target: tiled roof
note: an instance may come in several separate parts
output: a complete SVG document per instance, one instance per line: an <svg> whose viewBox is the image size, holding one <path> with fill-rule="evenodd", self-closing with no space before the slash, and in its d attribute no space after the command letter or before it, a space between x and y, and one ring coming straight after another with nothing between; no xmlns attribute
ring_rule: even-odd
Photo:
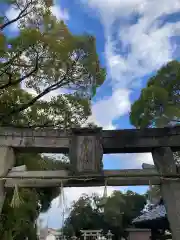
<svg viewBox="0 0 180 240"><path fill-rule="evenodd" d="M164 205L163 204L159 204L157 205L153 205L155 206L151 205L148 210L146 207L146 210L143 211L142 215L141 215L133 220L132 223L142 222L152 220L158 219L166 217L166 210Z"/></svg>

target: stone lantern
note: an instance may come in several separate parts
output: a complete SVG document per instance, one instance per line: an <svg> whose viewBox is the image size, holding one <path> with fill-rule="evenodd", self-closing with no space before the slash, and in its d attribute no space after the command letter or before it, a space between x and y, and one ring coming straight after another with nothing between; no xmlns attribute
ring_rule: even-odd
<svg viewBox="0 0 180 240"><path fill-rule="evenodd" d="M69 154L71 165L72 163L74 173L81 174L97 174L101 172L102 170L103 146L102 148L101 128L83 128L79 129L72 129L72 135L70 143L70 150Z"/></svg>
<svg viewBox="0 0 180 240"><path fill-rule="evenodd" d="M106 235L108 240L112 240L113 235L109 229L107 234L108 235Z"/></svg>

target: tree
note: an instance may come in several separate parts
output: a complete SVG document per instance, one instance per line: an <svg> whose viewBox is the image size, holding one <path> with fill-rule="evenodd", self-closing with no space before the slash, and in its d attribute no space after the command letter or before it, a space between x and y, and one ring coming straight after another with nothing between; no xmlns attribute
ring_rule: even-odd
<svg viewBox="0 0 180 240"><path fill-rule="evenodd" d="M180 62L176 61L171 61L160 69L155 76L151 77L147 83L147 85L141 92L139 99L133 103L131 107L130 120L131 124L138 128L156 127L160 127L171 126L180 124L180 66ZM160 192L157 187L153 187L149 192L154 196L155 193L159 198ZM180 158L180 152L174 152L174 158L177 164L179 164Z"/></svg>
<svg viewBox="0 0 180 240"><path fill-rule="evenodd" d="M126 237L124 230L130 225L131 225L132 219L139 215L140 212L143 208L146 201L145 195L140 195L136 193L129 191L123 193L119 191L115 191L110 197L107 197L106 201L103 207L99 204L102 200L102 198L98 196L94 195L90 197L86 196L83 196L73 203L70 213L68 217L65 222L63 229L63 233L67 236L71 236L76 233L76 236L80 236L80 229L103 229L104 232L111 230L115 236L115 240L122 236Z"/></svg>
<svg viewBox="0 0 180 240"><path fill-rule="evenodd" d="M99 63L98 56L96 52L96 47L95 38L91 36L76 36L71 34L64 22L58 20L52 15L49 7L47 7L47 1L41 1L41 6L37 1L29 0L24 1L16 0L4 0L7 6L15 9L20 12L17 18L10 20L5 16L1 16L1 25L0 29L3 31L11 24L17 21L19 25L19 35L15 37L7 36L6 34L2 34L0 39L1 59L3 59L0 64L0 75L3 83L0 87L2 95L8 89L14 88L20 84L34 90L36 94L33 98L29 99L25 102L13 106L5 113L1 112L0 119L9 123L9 118L25 110L30 106L49 93L60 88L65 92L72 92L69 95L82 97L88 100L95 92L97 87L101 85L105 78L105 69L101 68Z"/></svg>
<svg viewBox="0 0 180 240"><path fill-rule="evenodd" d="M130 120L131 124L138 128L151 127L161 127L174 124L180 124L180 93L179 95L180 87L180 62L176 61L171 61L160 69L155 76L151 77L148 82L146 87L142 90L139 99L133 103L131 107Z"/></svg>
<svg viewBox="0 0 180 240"><path fill-rule="evenodd" d="M72 205L70 213L67 219L65 220L65 224L63 230L64 235L71 237L74 233L76 236L80 236L80 230L83 229L87 230L88 229L98 229L102 227L102 215L99 210L99 209L96 204L96 201L98 201L98 196L94 195L90 197L86 195L84 195L81 197L75 202Z"/></svg>
<svg viewBox="0 0 180 240"><path fill-rule="evenodd" d="M21 127L26 126L43 128L49 126L57 128L69 128L73 126L80 126L84 123L91 112L90 99L95 93L96 88L104 81L105 75L105 70L100 67L98 56L96 52L95 39L90 36L75 36L70 33L67 27L62 21L58 21L51 13L50 8L52 1L40 1L26 0L2 0L0 6L4 9L13 8L19 12L18 16L13 19L9 19L4 15L0 15L0 28L1 32L0 39L0 76L1 80L0 87L0 126L8 125ZM19 195L22 201L19 207L11 208L11 202L14 195L14 191L9 189L7 191L6 198L1 217L0 226L0 238L4 240L11 239L36 239L36 229L35 222L40 212L45 211L49 208L52 199L59 195L60 191L59 188L41 188L36 190L35 188L20 188ZM28 170L38 170L70 168L70 164L55 160L54 158L32 153L24 154L16 152L16 166L25 164ZM19 31L18 36L7 35L6 29L14 23L18 23ZM55 90L59 90L59 95L56 97L52 97L48 102L45 96ZM28 93L24 87L27 87L34 91L34 94Z"/></svg>
<svg viewBox="0 0 180 240"><path fill-rule="evenodd" d="M180 62L176 61L171 61L160 69L155 76L151 77L148 82L146 88L141 90L141 94L138 100L133 103L131 107L130 120L131 124L138 128L155 127L159 127L172 126L180 124L180 93L179 95L180 89ZM179 164L180 155L179 151L174 154L175 161Z"/></svg>
<svg viewBox="0 0 180 240"><path fill-rule="evenodd" d="M143 208L146 201L145 195L141 195L131 191L126 191L128 192L123 193L119 191L114 191L114 193L108 198L106 203L104 207L104 216L105 220L108 225L108 226L115 235L116 237L121 236L125 238L127 237L126 234L125 229L132 224L132 220L140 214L140 212Z"/></svg>

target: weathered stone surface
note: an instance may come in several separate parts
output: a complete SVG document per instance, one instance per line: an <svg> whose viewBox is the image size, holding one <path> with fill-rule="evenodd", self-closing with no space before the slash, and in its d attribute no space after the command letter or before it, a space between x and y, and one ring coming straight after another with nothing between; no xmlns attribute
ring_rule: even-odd
<svg viewBox="0 0 180 240"><path fill-rule="evenodd" d="M168 128L146 129L137 129L115 130L107 130L103 131L102 135L103 139L103 145L104 153L132 153L147 152L151 152L154 148L163 147L171 147L173 151L177 151L180 150L180 127L173 127L175 128L170 127L172 128Z"/></svg>
<svg viewBox="0 0 180 240"><path fill-rule="evenodd" d="M31 151L38 152L58 152L67 153L69 148L69 136L68 132L57 130L52 129L40 130L36 130L25 128L0 128L0 146L5 147L11 146L22 151L29 152L33 152Z"/></svg>
<svg viewBox="0 0 180 240"><path fill-rule="evenodd" d="M152 238L150 238L151 236L151 230L149 229L126 229L126 231L130 233L129 234L128 240L148 240Z"/></svg>
<svg viewBox="0 0 180 240"><path fill-rule="evenodd" d="M156 129L138 129L116 130L108 130L102 131L102 135L103 153L122 153L145 152L151 152L153 148L162 147L171 147L174 152L180 150L180 127L170 127L172 128ZM96 131L93 128L89 129L83 129L64 131L56 129L47 129L15 128L0 128L0 146L6 147L11 146L19 150L29 152L39 152L62 153L69 153L69 138L70 140L73 132L78 132L82 134L88 135L94 131Z"/></svg>
<svg viewBox="0 0 180 240"><path fill-rule="evenodd" d="M91 129L84 129L78 130L74 129L71 141L70 150L70 160L73 165L74 169L75 172L84 173L97 173L101 171L102 169L102 164L103 150L102 146L101 129L99 128L98 128L90 130Z"/></svg>
<svg viewBox="0 0 180 240"><path fill-rule="evenodd" d="M7 174L12 168L14 164L15 160L14 156L14 152L12 148L0 147L0 177L5 177ZM0 180L0 213L1 213L3 205L5 198L5 192L4 185L5 181L4 180Z"/></svg>
<svg viewBox="0 0 180 240"><path fill-rule="evenodd" d="M180 186L179 181L176 181L176 179L167 179L165 178L161 180L161 191L165 205L167 212L168 219L171 227L173 240L179 240L180 232ZM175 163L175 161L173 157L173 153L169 147L165 148L160 148L154 149L152 153L154 162L156 167L160 174L165 175L171 174L175 174L177 173L177 169Z"/></svg>

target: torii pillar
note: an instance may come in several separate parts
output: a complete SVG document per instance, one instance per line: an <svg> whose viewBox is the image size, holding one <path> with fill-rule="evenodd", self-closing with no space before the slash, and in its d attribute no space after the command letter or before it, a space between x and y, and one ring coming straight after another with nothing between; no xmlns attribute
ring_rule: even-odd
<svg viewBox="0 0 180 240"><path fill-rule="evenodd" d="M0 178L6 177L7 173L11 170L15 162L15 157L14 152L12 148L4 147L0 147ZM5 191L4 186L5 180L0 180L0 214L1 214L5 198Z"/></svg>
<svg viewBox="0 0 180 240"><path fill-rule="evenodd" d="M180 182L175 179L163 179L162 178L160 188L161 186L161 191L164 202L167 212L168 219L170 224L170 226L172 233L172 239L175 240L179 240L180 238ZM173 153L170 147L160 147L162 148L157 148L152 151L152 155L153 157L154 163L158 171L161 175L176 174L178 173L177 168L173 155Z"/></svg>

